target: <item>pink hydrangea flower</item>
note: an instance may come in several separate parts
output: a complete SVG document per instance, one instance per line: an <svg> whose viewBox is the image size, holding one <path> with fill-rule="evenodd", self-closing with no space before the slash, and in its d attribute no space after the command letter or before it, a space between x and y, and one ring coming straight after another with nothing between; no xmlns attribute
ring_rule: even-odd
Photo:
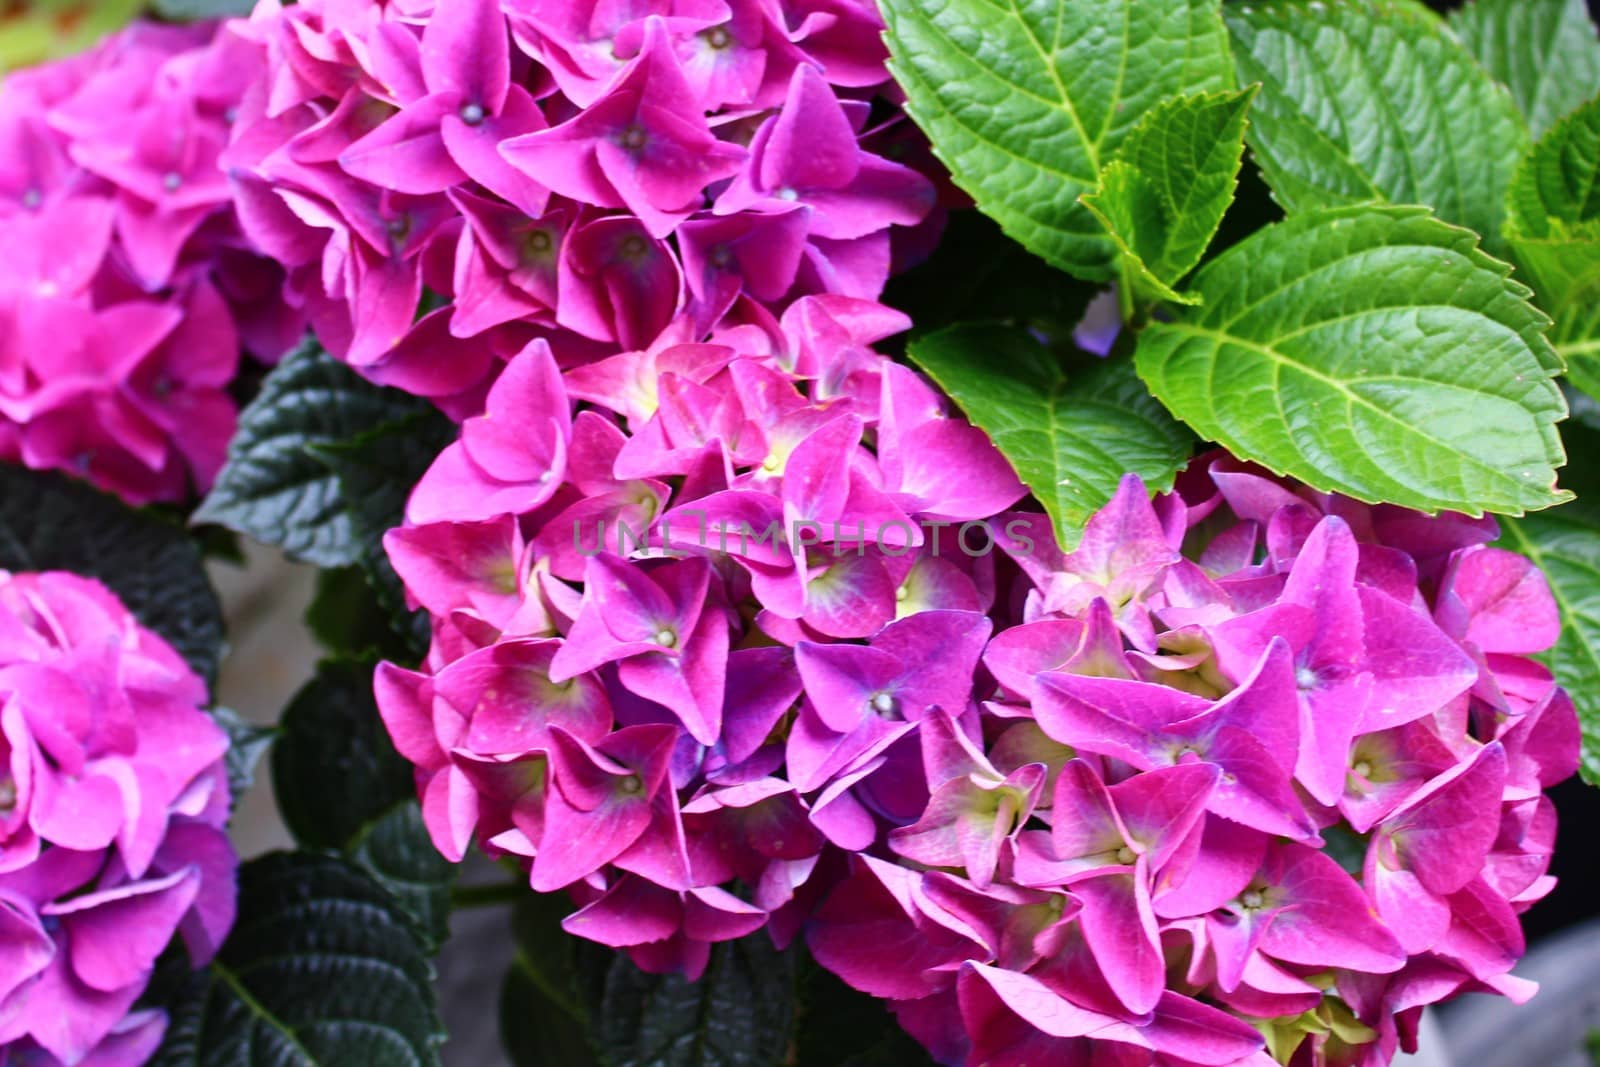
<svg viewBox="0 0 1600 1067"><path fill-rule="evenodd" d="M0 574L0 980L0 1059L72 1067L133 1067L147 1060L161 1040L166 1020L160 1012L129 1012L144 990L156 960L175 935L182 935L191 960L202 965L213 956L234 921L237 860L225 832L230 800L222 759L228 738L203 710L205 685L163 640L145 628L99 583L64 573Z"/></svg>
<svg viewBox="0 0 1600 1067"><path fill-rule="evenodd" d="M85 55L9 76L0 91L0 402L0 459L76 474L133 502L182 500L209 487L222 464L237 413L227 390L243 350L273 361L298 339L304 318L283 301L283 270L258 255L240 232L220 160L234 110L260 66L248 45L212 26L173 27L136 24Z"/></svg>
<svg viewBox="0 0 1600 1067"><path fill-rule="evenodd" d="M397 570L435 624L422 669L381 668L379 706L402 752L415 763L427 823L441 851L458 858L470 842L524 861L534 890L564 889L580 904L567 929L629 952L643 968L699 973L713 943L764 928L781 945L803 935L815 957L851 985L888 1001L903 1025L945 1063L1268 1064L1264 1034L1301 1064L1381 1064L1412 1041L1421 1006L1466 990L1531 993L1510 971L1524 948L1516 915L1546 893L1554 817L1542 791L1575 770L1578 732L1570 701L1531 655L1555 640L1555 604L1535 567L1493 545L1493 522L1427 516L1320 495L1216 454L1196 461L1175 492L1153 500L1132 476L1066 553L1038 513L1007 511L1026 493L1000 454L922 379L869 347L905 321L878 305L830 293L698 333L690 312L636 351L565 364L543 338L523 348L413 494L408 523L385 541Z"/></svg>
<svg viewBox="0 0 1600 1067"><path fill-rule="evenodd" d="M761 319L810 294L877 298L909 229L937 215L939 193L928 176L871 150L904 124L888 79L881 19L872 0L653 0L624 4L473 0L397 5L263 2L234 32L253 46L267 74L247 96L222 159L236 186L245 231L290 269L292 288L326 347L373 379L427 396L456 417L479 414L485 388L506 360L534 340L545 341L563 368L645 349L673 323L698 342L720 326ZM886 120L866 123L876 100ZM425 296L433 313L416 317Z"/></svg>

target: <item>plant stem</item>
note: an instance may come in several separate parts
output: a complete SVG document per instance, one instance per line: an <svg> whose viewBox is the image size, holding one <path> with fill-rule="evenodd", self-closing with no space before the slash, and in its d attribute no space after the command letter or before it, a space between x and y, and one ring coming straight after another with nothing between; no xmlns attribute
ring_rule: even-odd
<svg viewBox="0 0 1600 1067"><path fill-rule="evenodd" d="M455 886L450 890L451 907L455 909L489 907L516 902L532 891L523 882L505 882L485 885Z"/></svg>

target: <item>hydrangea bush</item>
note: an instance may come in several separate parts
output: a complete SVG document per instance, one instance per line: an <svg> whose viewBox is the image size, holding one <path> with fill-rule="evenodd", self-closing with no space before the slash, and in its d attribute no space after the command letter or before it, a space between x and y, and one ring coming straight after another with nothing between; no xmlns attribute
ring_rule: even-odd
<svg viewBox="0 0 1600 1067"><path fill-rule="evenodd" d="M154 17L0 87L0 755L0 1064L419 1067L449 1061L432 972L456 906L501 907L515 956L501 988L500 1035L511 1063L682 1067L865 1064L1378 1067L1417 1047L1424 1009L1467 992L1528 1001L1522 914L1552 892L1556 785L1578 771L1600 781L1600 516L1591 499L1600 420L1600 41L1579 0L1473 0L1442 15L1412 0L1019 0L259 0L161 0ZM321 568L306 623L328 657L271 726L208 707L223 631L202 563L238 557L237 532ZM266 747L280 815L298 847L238 864L225 834L230 807Z"/></svg>

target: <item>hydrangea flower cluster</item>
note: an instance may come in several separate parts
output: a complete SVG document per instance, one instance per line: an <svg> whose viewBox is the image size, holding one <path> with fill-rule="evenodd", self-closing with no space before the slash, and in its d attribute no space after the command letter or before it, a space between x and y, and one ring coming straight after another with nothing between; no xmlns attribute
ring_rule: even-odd
<svg viewBox="0 0 1600 1067"><path fill-rule="evenodd" d="M0 264L0 460L71 472L134 503L180 500L208 488L222 464L237 412L226 390L235 375L242 347L268 361L282 354L303 330L303 317L282 302L283 269L255 254L237 226L228 182L218 166L233 110L259 69L252 48L211 26L176 27L137 23L86 54L8 75L0 92L0 228L5 234Z"/></svg>
<svg viewBox="0 0 1600 1067"><path fill-rule="evenodd" d="M155 960L178 933L197 966L209 960L234 922L237 861L225 831L231 801L223 763L227 737L203 710L205 685L164 640L141 626L115 596L95 581L64 573L0 574L0 1061L55 1067L134 1067L145 1062L159 1044L167 1021L160 1011L132 1010L147 985Z"/></svg>
<svg viewBox="0 0 1600 1067"><path fill-rule="evenodd" d="M548 340L562 366L644 348L681 316L700 335L727 318L762 321L797 296L824 292L876 298L897 255L891 231L928 220L938 200L933 181L893 156L931 158L890 100L882 22L871 0L657 0L599 4L549 0L441 0L380 5L264 0L237 33L258 43L268 75L247 97L224 163L235 183L245 230L291 272L291 286L325 346L375 381L430 398L458 417L481 412L484 391L504 361L537 336Z"/></svg>
<svg viewBox="0 0 1600 1067"><path fill-rule="evenodd" d="M721 326L704 342L685 321L641 349L564 370L544 338L521 350L411 496L407 525L385 538L389 557L435 628L421 671L384 664L376 678L380 708L399 750L415 764L427 824L440 851L458 859L471 843L525 861L534 890L566 890L578 904L567 930L628 951L646 970L700 972L714 943L765 928L782 945L803 933L815 958L853 986L882 998L943 1063L1380 1064L1412 1039L1420 1007L1463 990L1530 991L1508 971L1524 950L1517 914L1546 893L1555 815L1542 790L1574 772L1579 741L1572 704L1531 655L1553 643L1559 626L1548 586L1528 561L1494 546L1494 521L1418 514L1315 493L1219 455L1198 459L1173 493L1152 500L1131 476L1069 554L1040 513L1009 511L1026 493L1001 455L918 375L869 347L907 324L883 306L834 294L796 300L776 323Z"/></svg>

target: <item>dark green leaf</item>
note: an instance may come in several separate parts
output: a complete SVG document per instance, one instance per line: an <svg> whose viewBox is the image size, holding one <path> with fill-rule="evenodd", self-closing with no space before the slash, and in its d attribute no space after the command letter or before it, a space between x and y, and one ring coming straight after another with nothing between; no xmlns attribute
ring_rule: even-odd
<svg viewBox="0 0 1600 1067"><path fill-rule="evenodd" d="M1057 270L1004 234L993 220L975 209L954 212L929 260L891 279L882 300L912 317L914 333L925 333L961 321L995 321L1024 326L1064 340L1070 337L1097 289Z"/></svg>
<svg viewBox="0 0 1600 1067"><path fill-rule="evenodd" d="M908 98L908 111L925 131L955 179L1011 236L1061 269L1095 281L1111 277L1112 245L1078 197L1098 186L1100 171L1144 113L1170 94L1227 89L1233 82L1218 0L986 0L884 0L894 75Z"/></svg>
<svg viewBox="0 0 1600 1067"><path fill-rule="evenodd" d="M370 384L309 341L269 373L257 398L242 411L238 431L230 444L227 462L213 489L196 514L196 521L214 522L280 548L292 556L324 567L358 563L363 545L341 494L338 476L311 449L346 442L385 425L427 414L431 409L423 400Z"/></svg>
<svg viewBox="0 0 1600 1067"><path fill-rule="evenodd" d="M1205 305L1145 330L1136 353L1138 370L1154 394L1190 427L1234 453L1323 490L1425 510L1514 513L1551 506L1570 496L1555 489L1555 469L1565 461L1555 423L1566 416L1566 404L1553 379L1560 362L1543 337L1547 320L1527 302L1528 291L1508 278L1509 268L1478 250L1472 233L1440 222L1421 208L1367 206L1296 215L1247 239L1204 267L1192 283Z"/></svg>
<svg viewBox="0 0 1600 1067"><path fill-rule="evenodd" d="M1252 110L1249 142L1278 200L1292 212L1375 200L1432 206L1442 219L1473 228L1495 248L1504 214L1504 193L1529 136L1509 94L1492 80L1438 18L1419 5L1395 0L1270 0L1225 6L1240 84L1263 84Z"/></svg>
<svg viewBox="0 0 1600 1067"><path fill-rule="evenodd" d="M952 327L914 341L909 355L955 400L973 423L988 434L1053 519L1059 541L1065 546L1075 545L1085 521L1110 499L1124 473L1138 473L1152 490L1168 489L1192 452L1193 438L1146 391L1127 360L1096 361L1086 356L1080 370L1066 372L1057 357L1023 331L1007 327L974 325Z"/></svg>
<svg viewBox="0 0 1600 1067"><path fill-rule="evenodd" d="M1173 97L1154 108L1129 134L1117 156L1102 172L1100 188L1082 199L1106 228L1116 246L1121 287L1136 303L1163 300L1191 303L1172 288L1196 266L1217 231L1233 199L1243 155L1247 112L1255 89Z"/></svg>
<svg viewBox="0 0 1600 1067"><path fill-rule="evenodd" d="M739 940L713 945L706 974L694 984L679 975L657 976L640 971L627 957L618 953L608 972L600 1011L595 1015L599 1048L610 1067L774 1067L783 1061L792 1040L795 990L794 952L778 953L763 932Z"/></svg>
<svg viewBox="0 0 1600 1067"><path fill-rule="evenodd" d="M315 677L300 690L284 713L271 761L275 794L286 825L302 847L341 850L351 847L366 826L416 795L411 765L396 753L374 703L371 663L334 659L321 664Z"/></svg>
<svg viewBox="0 0 1600 1067"><path fill-rule="evenodd" d="M360 659L387 659L395 661L414 661L421 658L413 639L411 612L405 610L398 619L385 594L382 598L367 570L359 565L318 571L314 598L306 610L306 622L319 644L336 656ZM422 636L425 642L426 617Z"/></svg>
<svg viewBox="0 0 1600 1067"><path fill-rule="evenodd" d="M433 973L411 922L387 891L349 863L334 856L276 853L245 864L240 873L239 920L216 960L187 981L169 1008L170 1022L163 1045L151 1061L152 1067L431 1067L440 1063L437 1048L444 1038L432 986Z"/></svg>
<svg viewBox="0 0 1600 1067"><path fill-rule="evenodd" d="M182 528L151 511L134 511L117 499L61 475L0 466L0 568L15 571L65 570L100 580L116 593L141 622L165 638L208 683L214 681L223 641L222 611L203 567L200 552Z"/></svg>
<svg viewBox="0 0 1600 1067"><path fill-rule="evenodd" d="M1583 0L1475 0L1451 14L1450 24L1483 66L1510 91L1536 137L1541 135L1563 116L1600 91L1600 42Z"/></svg>
<svg viewBox="0 0 1600 1067"><path fill-rule="evenodd" d="M408 797L362 828L347 850L347 855L382 883L417 922L425 936L430 951L434 951L448 938L449 894L460 868L440 854L434 846L423 822L419 806L414 798Z"/></svg>
<svg viewBox="0 0 1600 1067"><path fill-rule="evenodd" d="M853 989L807 957L800 965L800 1011L794 1067L934 1067L935 1063L923 1047L903 1030L881 1000Z"/></svg>
<svg viewBox="0 0 1600 1067"><path fill-rule="evenodd" d="M608 963L612 951L570 935L559 924L574 909L564 894L536 894L530 891L517 902L512 913L512 929L518 951L501 993L500 1020L503 1042L516 1067L545 1067L554 1063L569 1067L598 1067L600 1062L589 1040L589 1011L604 995L604 970L599 971L600 982L592 982L579 962L582 954L604 953Z"/></svg>
<svg viewBox="0 0 1600 1067"><path fill-rule="evenodd" d="M232 709L220 705L212 708L210 713L213 718L228 733L229 747L225 757L226 769L231 794L236 800L253 785L255 766L279 733L276 728L256 726L248 722Z"/></svg>

